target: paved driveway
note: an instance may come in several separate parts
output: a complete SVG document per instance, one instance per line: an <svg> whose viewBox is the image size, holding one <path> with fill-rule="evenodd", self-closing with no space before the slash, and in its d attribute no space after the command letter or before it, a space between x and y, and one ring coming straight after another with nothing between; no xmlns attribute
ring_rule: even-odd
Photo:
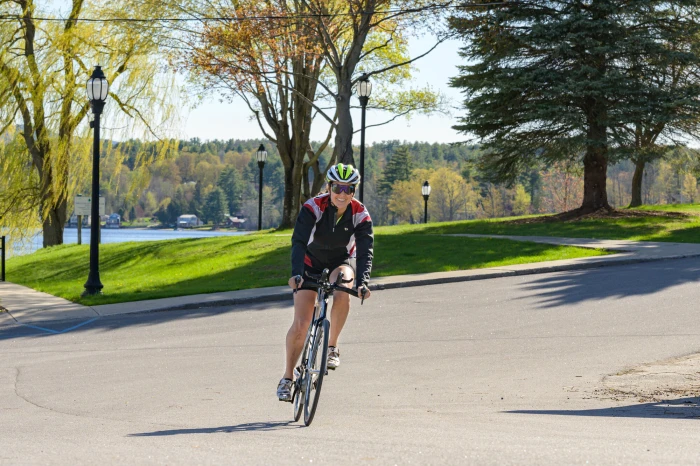
<svg viewBox="0 0 700 466"><path fill-rule="evenodd" d="M276 303L102 318L68 331L77 322L55 323L45 329L12 326L0 327L0 463L221 464L632 464L697 463L700 459L698 398L684 395L663 403L641 402L635 398L610 399L602 378L646 363L700 351L700 260L688 259L598 269L379 291L362 307L356 305L341 342L342 366L324 382L321 403L312 427L291 423L291 405L276 401L274 390L282 371L284 336L291 318L291 306Z"/></svg>

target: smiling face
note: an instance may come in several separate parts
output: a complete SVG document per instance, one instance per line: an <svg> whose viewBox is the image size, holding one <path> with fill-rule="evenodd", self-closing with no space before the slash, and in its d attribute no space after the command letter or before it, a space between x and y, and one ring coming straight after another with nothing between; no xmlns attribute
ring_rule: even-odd
<svg viewBox="0 0 700 466"><path fill-rule="evenodd" d="M354 186L347 183L335 182L329 185L329 190L331 197L331 201L341 213L344 212L347 207L351 202L354 196L354 192L352 193L348 193L344 191L337 193L334 190L334 186L343 187L352 187Z"/></svg>

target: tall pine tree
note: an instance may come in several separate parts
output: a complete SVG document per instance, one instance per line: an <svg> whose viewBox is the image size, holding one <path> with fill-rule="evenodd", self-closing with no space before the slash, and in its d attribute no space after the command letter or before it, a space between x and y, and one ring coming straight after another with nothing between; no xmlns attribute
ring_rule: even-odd
<svg viewBox="0 0 700 466"><path fill-rule="evenodd" d="M556 160L582 158L584 169L584 193L581 207L574 213L583 214L603 208L609 209L606 187L607 169L611 146L610 129L629 123L634 113L632 106L640 98L639 83L630 77L629 65L657 52L657 34L667 19L658 12L667 8L669 3L656 0L635 0L623 2L611 0L532 0L527 2L499 3L500 6L472 8L451 20L451 25L467 42L460 54L471 63L460 67L460 76L451 80L451 85L463 90L467 112L455 129L479 137L488 149L481 162L502 180L512 180L522 170L537 160L550 163ZM674 4L695 8L697 1L677 0Z"/></svg>
<svg viewBox="0 0 700 466"><path fill-rule="evenodd" d="M381 195L388 196L391 192L396 181L404 181L409 180L413 169L413 162L407 146L401 146L396 148L393 154L388 160L383 172L383 176L379 184L378 191Z"/></svg>
<svg viewBox="0 0 700 466"><path fill-rule="evenodd" d="M228 203L227 202L228 211L231 215L235 215L241 207L240 199L243 193L243 180L238 170L233 166L227 166L221 173L217 182L217 186L222 189L227 199Z"/></svg>
<svg viewBox="0 0 700 466"><path fill-rule="evenodd" d="M224 221L227 207L227 200L223 190L216 186L208 195L203 211L205 221L212 221L216 227L217 226Z"/></svg>

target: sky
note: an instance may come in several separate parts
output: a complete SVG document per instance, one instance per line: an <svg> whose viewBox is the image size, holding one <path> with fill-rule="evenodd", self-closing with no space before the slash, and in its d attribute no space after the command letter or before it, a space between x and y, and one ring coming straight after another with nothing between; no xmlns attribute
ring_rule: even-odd
<svg viewBox="0 0 700 466"><path fill-rule="evenodd" d="M458 108L462 101L459 91L448 86L448 79L457 75L456 66L462 63L462 59L458 56L459 42L451 41L439 45L434 51L416 62L417 72L414 73L413 87L419 87L428 84L435 90L440 92L448 98L451 116L438 114L429 116L417 115L408 120L402 118L383 126L368 128L365 135L367 144L389 140L449 143L463 141L467 138L450 127L457 123L457 118L463 111ZM220 103L216 98L208 97L187 115L184 133L186 139L197 137L203 140L218 139L248 139L264 137L256 122L250 120L250 112L241 100ZM408 45L412 56L416 56L426 51L430 46L430 40L414 41ZM312 127L312 140L321 140L325 138L328 128L319 118L314 122L315 131ZM366 122L367 126L387 120L388 114L367 109ZM360 129L360 110L353 113L354 129ZM357 143L360 135L356 135Z"/></svg>

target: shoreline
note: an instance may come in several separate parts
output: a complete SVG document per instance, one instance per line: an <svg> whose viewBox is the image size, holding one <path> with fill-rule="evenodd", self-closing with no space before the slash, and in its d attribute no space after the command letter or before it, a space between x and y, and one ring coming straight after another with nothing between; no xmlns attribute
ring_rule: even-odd
<svg viewBox="0 0 700 466"><path fill-rule="evenodd" d="M118 228L108 228L102 224L101 230L127 230L150 231L176 231L209 232L214 232L218 231L229 232L252 232L256 230L246 230L226 228L216 228L218 229L211 228L207 229L203 228L180 228L176 229L171 227L149 227L147 226L143 227L121 226ZM64 229L77 230L77 226L65 226ZM90 230L90 226L86 226L81 229L84 230Z"/></svg>

